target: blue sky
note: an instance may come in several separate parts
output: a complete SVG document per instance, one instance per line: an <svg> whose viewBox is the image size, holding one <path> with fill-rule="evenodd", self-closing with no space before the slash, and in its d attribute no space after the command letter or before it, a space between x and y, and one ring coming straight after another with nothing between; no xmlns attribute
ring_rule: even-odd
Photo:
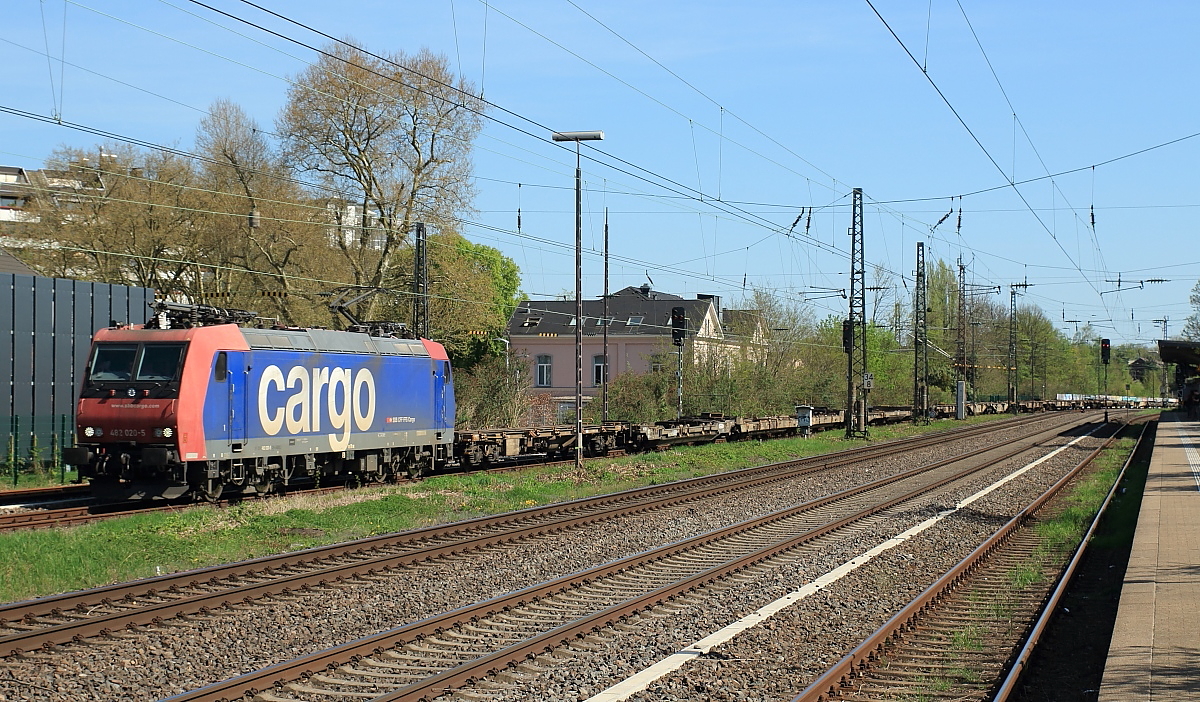
<svg viewBox="0 0 1200 702"><path fill-rule="evenodd" d="M613 289L653 280L655 288L681 294L711 293L734 303L753 285L811 305L816 315L845 314L845 300L821 297L821 290L846 288L850 190L865 190L866 258L891 273L887 282L909 306L915 241L926 241L929 259L964 257L973 283L1001 286L1028 279L1026 297L1055 319L1097 320L1097 330L1117 343L1153 340L1159 333L1152 320L1168 317L1174 335L1190 311L1186 297L1200 275L1194 222L1200 203L1200 114L1192 85L1200 60L1193 44L1200 6L1185 2L1013 2L872 0L915 61L866 2L679 2L471 0L317 3L298 0L264 6L334 36L351 38L380 53L428 48L441 53L491 101L519 118L495 110L476 146L477 210L463 234L502 250L521 266L524 290L535 298L573 289L573 152L549 141L550 130L604 130L606 140L584 147L585 295L601 293L602 211L609 208ZM202 111L218 98L232 99L269 130L286 96L286 79L299 73L311 52L187 1L11 0L0 36L7 88L0 105L156 143L190 148ZM0 112L0 163L37 168L56 145L90 146L96 136ZM207 4L317 46L326 41L235 0L210 0ZM812 208L812 227L788 230L802 208ZM959 195L953 216L931 231ZM1180 138L1175 144L1108 162ZM1137 287L1149 277L1171 281Z"/></svg>

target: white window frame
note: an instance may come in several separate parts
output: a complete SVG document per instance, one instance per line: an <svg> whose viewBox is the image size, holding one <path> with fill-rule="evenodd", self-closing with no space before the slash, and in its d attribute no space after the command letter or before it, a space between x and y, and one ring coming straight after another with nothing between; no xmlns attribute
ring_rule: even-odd
<svg viewBox="0 0 1200 702"><path fill-rule="evenodd" d="M544 354L536 356L535 367L535 387L552 387L552 355Z"/></svg>

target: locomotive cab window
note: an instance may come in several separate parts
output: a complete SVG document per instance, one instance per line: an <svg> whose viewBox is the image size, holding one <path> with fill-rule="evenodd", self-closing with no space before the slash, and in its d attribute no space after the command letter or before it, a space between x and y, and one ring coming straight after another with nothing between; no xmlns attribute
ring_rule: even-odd
<svg viewBox="0 0 1200 702"><path fill-rule="evenodd" d="M214 382L225 382L228 374L227 367L227 356L226 352L220 352L217 354L214 371Z"/></svg>
<svg viewBox="0 0 1200 702"><path fill-rule="evenodd" d="M135 379L139 381L164 381L169 382L177 380L184 348L184 344L154 344L148 343L143 346Z"/></svg>
<svg viewBox="0 0 1200 702"><path fill-rule="evenodd" d="M138 349L137 345L111 344L100 344L96 347L89 374L90 381L120 381L129 380L132 376L134 362L136 358Z"/></svg>

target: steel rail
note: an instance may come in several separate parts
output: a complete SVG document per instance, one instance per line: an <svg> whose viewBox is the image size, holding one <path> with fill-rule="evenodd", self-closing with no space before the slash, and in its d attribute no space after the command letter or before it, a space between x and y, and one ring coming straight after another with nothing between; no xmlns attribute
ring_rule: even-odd
<svg viewBox="0 0 1200 702"><path fill-rule="evenodd" d="M205 507L204 503L192 503L154 506L150 503L133 509L92 512L91 509L102 509L111 505L102 504L56 509L39 509L22 512L0 513L0 532L16 530L76 526L92 522L144 513L171 511L191 507ZM959 438L966 438L975 434L1004 429L1020 423L1031 423L1038 418L1036 414L958 429L951 429L849 450L854 451L877 450L881 447L890 447L898 443L911 441L936 442L935 437L949 434ZM550 467L562 465L573 465L573 461L516 461L487 468L473 468L447 473L455 475L465 475L512 472L535 465ZM0 499L18 493L30 496L54 496L71 487L75 492L88 490L88 485L73 485L15 491L0 491ZM334 488L321 488L297 490L288 494L321 493L346 487L341 486ZM589 461L626 455L622 449L599 457L588 457ZM223 505L234 500L223 500Z"/></svg>
<svg viewBox="0 0 1200 702"><path fill-rule="evenodd" d="M0 532L18 530L75 526L92 522L147 513L180 511L185 509L206 507L213 504L196 502L161 504L150 502L124 502L100 503L53 509L32 509L22 512L0 513ZM318 495L348 489L341 485L331 487L298 489L291 491L288 495ZM232 504L244 499L271 498L273 494L261 496L236 497L218 501L221 506Z"/></svg>
<svg viewBox="0 0 1200 702"><path fill-rule="evenodd" d="M1116 439L1115 432L1102 446L1094 450L1070 471L1033 501L892 617L883 625L794 697L790 702L828 702L839 698L842 691L852 687L854 679L860 675L882 654L890 642L916 626L916 621L940 602L944 596L959 585L983 562L994 552L1002 547L1009 537L1034 513L1057 494Z"/></svg>
<svg viewBox="0 0 1200 702"><path fill-rule="evenodd" d="M1130 466L1146 449L1147 430L1152 424L1157 425L1157 419L1144 424L1133 449L1122 466L1110 489L1089 526L1072 558L1046 603L1040 615L1026 638L1025 643L1013 662L993 698L992 702L1006 702L1025 671L1028 662L1039 642L1042 634L1057 610L1057 606L1071 583L1074 575L1087 550L1088 545Z"/></svg>
<svg viewBox="0 0 1200 702"><path fill-rule="evenodd" d="M194 574L209 575L206 585L219 586L222 579L261 578L269 569L293 567L315 567L318 560L348 557L356 559L348 563L336 563L305 572L198 594L178 596L179 587L199 589L202 584L194 577L189 581L175 580L174 591L155 588L135 593L133 589L111 589L98 603L94 596L87 600L91 606L115 606L114 600L123 600L120 610L46 626L45 618L65 618L64 608L86 606L84 600L55 598L55 606L48 610L40 600L30 601L24 611L13 606L0 610L4 620L39 627L0 636L0 652L8 654L37 649L160 622L168 618L245 603L264 596L340 582L449 555L579 527L600 521L662 508L684 502L787 479L793 474L759 476L738 470L747 481L712 485L691 483L683 493L670 491L671 484L615 494L649 495L653 502L637 502L579 515L579 508L616 502L595 497L564 504L571 509L542 508L555 515L554 520L513 529L513 525L529 519L529 511L430 528L391 537L373 537L377 548L395 548L423 540L468 532L465 526L477 522L477 532L501 525L505 531L491 531L401 553L371 556L361 541L305 553L276 556L204 570ZM829 501L872 489L961 459L954 457L852 488L806 504L812 509ZM140 597L168 599L134 609L126 607ZM828 463L800 469L804 472L827 469ZM1033 437L1055 431L1057 426L1034 432ZM854 455L833 464L862 460ZM321 559L304 559L319 552ZM166 583L161 577L155 579L160 587ZM130 588L147 584L145 580Z"/></svg>
<svg viewBox="0 0 1200 702"><path fill-rule="evenodd" d="M316 559L341 557L379 547L394 547L400 543L443 538L450 532L503 528L509 524L530 519L545 519L549 515L566 514L573 510L592 509L623 501L654 498L658 495L699 493L714 485L730 484L740 490L748 476L764 475L773 480L792 478L791 471L813 472L918 449L952 440L964 439L1011 428L1034 420L1022 418L950 430L777 463L580 499L398 533L369 537L347 542L177 573L8 604L0 605L0 622L53 614L54 610L65 610L101 602L106 598L124 598L137 588L144 593L153 593L172 586L185 586L201 580L245 575L255 569L279 568L293 565L308 566ZM1056 422L1053 428L1064 425Z"/></svg>
<svg viewBox="0 0 1200 702"><path fill-rule="evenodd" d="M72 484L63 485L5 490L0 490L0 506L9 506L32 500L67 497L87 497L90 492L90 486L85 484Z"/></svg>
<svg viewBox="0 0 1200 702"><path fill-rule="evenodd" d="M213 702L236 699L291 682L320 671L434 635L458 623L477 620L618 573L628 573L634 569L710 543L768 525L837 500L842 500L939 467L998 450L1003 447L992 446L856 487L778 512L734 525L475 604L244 675L167 699L173 702ZM674 584L655 589L624 602L476 660L465 663L376 699L383 702L429 698L542 652L600 628L634 612L654 607L680 594L697 589L716 580L951 483L965 479L1037 446L1034 442L885 501L683 579Z"/></svg>

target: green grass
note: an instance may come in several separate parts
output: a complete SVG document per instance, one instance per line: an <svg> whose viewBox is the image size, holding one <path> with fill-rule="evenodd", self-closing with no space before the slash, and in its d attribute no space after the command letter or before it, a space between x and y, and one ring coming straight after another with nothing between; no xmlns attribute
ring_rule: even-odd
<svg viewBox="0 0 1200 702"><path fill-rule="evenodd" d="M347 493L318 498L293 497L296 507L282 512L281 500L253 501L226 508L198 507L181 512L137 515L72 528L0 533L0 603L245 559L627 489L850 448L869 442L842 440L836 432L826 432L810 438L716 444L589 462L580 476L572 466L530 467L516 472L437 476L414 485L373 489L383 497L334 506L327 505ZM875 440L901 437L963 425L952 420L941 420L927 427L901 425L871 429ZM1005 416L971 418L972 423Z"/></svg>
<svg viewBox="0 0 1200 702"><path fill-rule="evenodd" d="M1124 462L1133 448L1135 440L1131 438L1121 438L1100 454L1094 461L1092 470L1074 485L1063 509L1053 517L1038 524L1037 529L1040 539L1039 553L1048 556L1061 556L1074 550L1077 546L1115 480Z"/></svg>
<svg viewBox="0 0 1200 702"><path fill-rule="evenodd" d="M69 469L61 472L56 470L47 469L43 471L33 472L19 472L15 486L11 468L6 469L0 465L0 492L7 490L54 486L72 482L78 478L78 472L74 469Z"/></svg>
<svg viewBox="0 0 1200 702"><path fill-rule="evenodd" d="M980 673L976 670L971 669L964 667L955 667L946 670L946 675L955 678L960 681L970 683L979 683L981 679Z"/></svg>
<svg viewBox="0 0 1200 702"><path fill-rule="evenodd" d="M983 628L976 625L971 625L954 632L952 640L952 648L956 650L967 651L978 651L983 649L982 637L983 633Z"/></svg>

